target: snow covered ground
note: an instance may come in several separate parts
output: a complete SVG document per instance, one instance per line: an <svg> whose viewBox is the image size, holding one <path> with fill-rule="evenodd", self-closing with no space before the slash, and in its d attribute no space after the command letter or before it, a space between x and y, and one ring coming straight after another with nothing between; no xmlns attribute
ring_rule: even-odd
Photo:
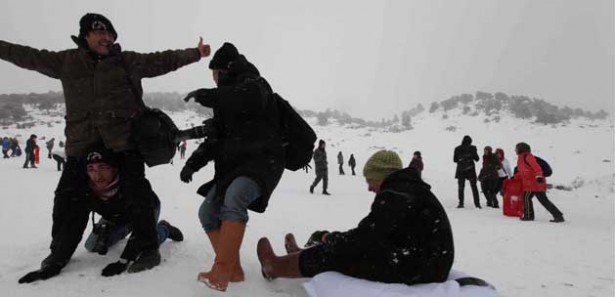
<svg viewBox="0 0 615 297"><path fill-rule="evenodd" d="M58 277L30 284L18 284L16 279L36 268L48 253L53 193L60 175L55 168L55 162L42 156L39 169L22 169L23 157L0 161L0 235L0 292L4 296L307 296L301 286L306 279L265 281L261 276L255 249L257 240L263 236L269 236L277 253L283 253L283 234L293 231L300 242L304 242L313 230L345 230L354 226L368 211L373 197L361 176L344 175L337 175L336 155L341 149L346 159L354 152L360 174L365 160L379 148L394 149L407 165L414 150L422 151L425 164L424 178L446 208L453 227L456 251L454 268L492 282L503 296L615 296L615 142L612 122L573 122L555 127L534 125L504 116L499 123L484 123L484 117L464 117L452 113L444 120L441 113L425 113L413 118L414 130L398 133L389 133L363 128L354 129L333 124L326 127L314 126L319 136L327 141L331 197L320 195L320 185L312 196L307 190L315 175L311 173L286 171L265 214L252 213L241 252L243 266L246 271L246 282L232 285L226 294L213 292L196 281L197 272L210 269L213 259L213 252L197 218L197 210L203 198L194 194L198 186L212 177L213 166L206 167L195 175L195 182L185 185L178 178L183 163L177 155L174 164L147 169L147 175L162 201L161 217L180 227L186 237L182 243L167 242L160 247L164 263L150 271L107 278L100 276L101 268L119 258L124 242L115 247L105 256L88 254L81 244L69 264ZM549 161L555 171L549 183L577 187L572 191L550 190L549 197L563 212L567 221L562 224L549 223L550 216L536 200L536 222L525 222L503 216L501 210L472 208L470 189L466 186L466 209L456 209L457 193L452 152L465 133L471 135L480 152L485 145L504 148L510 162L517 162L512 150L517 142L526 141L531 145L535 154ZM52 127L42 123L28 130L18 130L13 126L0 131L1 135L13 136L19 134L22 148L29 133L61 139L64 125L61 118L35 115L43 123L52 122ZM175 121L182 126L202 120L187 114L172 114ZM188 155L196 146L195 142L189 142ZM457 127L455 132L445 130L450 126ZM43 142L39 140L42 151L46 153Z"/></svg>

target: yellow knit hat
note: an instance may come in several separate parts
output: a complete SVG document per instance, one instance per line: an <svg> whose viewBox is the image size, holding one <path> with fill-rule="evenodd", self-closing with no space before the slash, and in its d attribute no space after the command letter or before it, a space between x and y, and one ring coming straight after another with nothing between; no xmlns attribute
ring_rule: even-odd
<svg viewBox="0 0 615 297"><path fill-rule="evenodd" d="M384 180L388 176L394 172L402 169L402 162L400 158L397 153L393 151L381 150L372 155L368 160L365 165L363 170L363 174L366 178L376 180Z"/></svg>

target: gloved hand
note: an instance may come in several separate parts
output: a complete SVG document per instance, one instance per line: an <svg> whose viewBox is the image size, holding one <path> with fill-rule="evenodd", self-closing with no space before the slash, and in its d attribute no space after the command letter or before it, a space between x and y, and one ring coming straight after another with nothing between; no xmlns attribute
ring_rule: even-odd
<svg viewBox="0 0 615 297"><path fill-rule="evenodd" d="M201 88L203 89L198 89L191 92L187 94L187 95L183 100L186 102L188 102L191 101L189 100L194 98L195 102L199 102L200 100L206 96L208 89L207 89Z"/></svg>
<svg viewBox="0 0 615 297"><path fill-rule="evenodd" d="M310 237L305 245L306 248L317 245L323 244L325 243L325 239L324 238L331 232L325 231L315 231Z"/></svg>
<svg viewBox="0 0 615 297"><path fill-rule="evenodd" d="M106 277L118 275L125 271L126 270L128 266L128 262L125 260L122 260L109 264L103 269L101 274Z"/></svg>
<svg viewBox="0 0 615 297"><path fill-rule="evenodd" d="M539 176L539 177L536 178L537 182L540 184L544 183L544 178Z"/></svg>
<svg viewBox="0 0 615 297"><path fill-rule="evenodd" d="M181 171L180 174L180 180L185 183L188 183L192 181L192 176L194 173L194 171L190 168L188 166L184 166Z"/></svg>
<svg viewBox="0 0 615 297"><path fill-rule="evenodd" d="M18 280L18 283L30 283L39 280L45 280L50 278L59 274L62 268L62 265L49 265L45 267L35 271L30 272L25 275Z"/></svg>

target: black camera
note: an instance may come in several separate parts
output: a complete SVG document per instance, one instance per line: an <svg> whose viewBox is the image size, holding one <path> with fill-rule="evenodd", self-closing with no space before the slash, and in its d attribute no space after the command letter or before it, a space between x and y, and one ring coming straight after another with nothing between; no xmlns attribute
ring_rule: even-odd
<svg viewBox="0 0 615 297"><path fill-rule="evenodd" d="M93 229L93 233L97 235L97 240L94 247L93 251L101 255L106 255L108 251L109 242L110 236L110 231L111 227L109 223L105 222L100 222L96 224L95 223Z"/></svg>
<svg viewBox="0 0 615 297"><path fill-rule="evenodd" d="M203 121L203 125L198 126L185 130L180 130L176 137L176 143L178 143L185 140L192 139L206 138L210 142L214 142L217 140L217 136L218 132L216 128L214 118Z"/></svg>

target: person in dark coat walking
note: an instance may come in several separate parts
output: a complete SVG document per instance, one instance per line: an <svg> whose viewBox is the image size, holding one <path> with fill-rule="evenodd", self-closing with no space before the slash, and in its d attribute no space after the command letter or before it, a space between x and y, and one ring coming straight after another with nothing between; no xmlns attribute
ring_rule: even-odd
<svg viewBox="0 0 615 297"><path fill-rule="evenodd" d="M458 179L458 193L459 201L458 208L464 208L464 196L465 180L469 180L471 187L475 206L480 209L481 208L479 199L479 195L477 185L477 178L475 168L475 161L479 161L479 157L475 146L471 145L472 141L471 136L465 135L461 145L456 147L454 151L454 161L457 165L455 178Z"/></svg>
<svg viewBox="0 0 615 297"><path fill-rule="evenodd" d="M74 238L80 241L91 211L102 216L98 223L94 223L94 217L92 213L93 232L86 238L85 247L87 251L105 255L110 247L128 235L132 229L133 218L128 210L128 204L120 188L120 178L119 156L104 148L94 148L87 154L86 163L82 165L83 172L81 177L87 180L88 187L82 189L86 198L73 209L73 215L70 220L71 228L63 228L57 235L62 241L57 243L60 249L72 249L72 251L63 251L71 255L76 247L71 245L63 245L63 240L69 241ZM134 232L127 243L118 261L106 266L102 271L102 276L111 276L119 274L127 270L130 273L139 272L150 268L134 261L139 254L138 241ZM27 283L42 278L59 274L64 264L46 260L40 270L30 272L19 280L20 283ZM163 220L157 224L157 239L160 244L169 238L175 241L183 241L183 235L180 230ZM150 202L155 210L157 219L160 209L160 201L156 195L152 194L155 199Z"/></svg>
<svg viewBox="0 0 615 297"><path fill-rule="evenodd" d="M401 283L410 285L422 283L442 282L446 280L454 260L454 249L452 229L444 208L430 190L430 186L422 181L413 168L402 169L402 163L398 155L391 151L379 151L368 160L364 168L364 175L368 184L369 191L376 193L370 212L355 228L345 232L316 231L311 237L307 248L302 250L297 246L292 234L287 235L285 244L288 254L284 256L275 256L268 238L261 238L257 245L257 253L262 269L263 276L270 280L279 277L291 278L312 277L325 271L335 271L349 276L386 283Z"/></svg>
<svg viewBox="0 0 615 297"><path fill-rule="evenodd" d="M33 133L26 142L25 153L25 161L23 167L24 168L29 168L27 163L30 163L30 167L33 168L37 168L37 166L35 166L35 149L39 146L36 144L37 136Z"/></svg>
<svg viewBox="0 0 615 297"><path fill-rule="evenodd" d="M55 138L53 138L46 142L46 147L48 150L48 158L51 159L52 157L52 153L54 146L55 142Z"/></svg>
<svg viewBox="0 0 615 297"><path fill-rule="evenodd" d="M516 145L515 150L518 156L517 165L518 170L513 178L521 180L524 193L523 195L524 213L520 219L523 221L533 221L535 217L532 199L535 195L538 200L553 217L549 222L559 223L565 221L562 213L548 198L546 194L547 186L547 181L544 175L541 167L538 163L535 156L531 152L530 146L526 143L521 142Z"/></svg>
<svg viewBox="0 0 615 297"><path fill-rule="evenodd" d="M356 161L353 154L351 154L348 163L348 164L351 169L353 177L354 176L356 175L355 170L356 165Z"/></svg>
<svg viewBox="0 0 615 297"><path fill-rule="evenodd" d="M218 88L210 89L199 89L188 94L186 101L192 98L202 105L213 109L213 126L217 133L208 136L187 161L180 175L181 180L189 183L194 173L211 161L215 163L215 178L199 188L198 193L206 198L199 209L199 218L216 254L216 260L209 272L200 272L197 279L214 290L225 291L230 282L240 282L244 280L244 273L240 263L240 249L248 220L248 209L260 213L265 212L270 198L280 179L285 168L284 151L281 132L278 102L269 83L262 77L256 67L240 54L235 46L230 43L226 43L216 52L209 65Z"/></svg>
<svg viewBox="0 0 615 297"><path fill-rule="evenodd" d="M499 204L497 198L497 192L499 180L498 171L501 167L501 165L496 154L493 153L493 148L487 145L484 149L482 167L478 177L481 185L481 188L486 199L488 207L499 208Z"/></svg>
<svg viewBox="0 0 615 297"><path fill-rule="evenodd" d="M195 48L175 50L144 54L130 51L123 51L117 42L118 34L110 20L100 14L88 13L81 18L78 36L71 36L78 48L54 52L0 41L0 59L10 62L22 68L33 70L62 82L66 108L66 147L67 161L55 193L53 215L51 254L43 261L67 264L75 248L61 248L62 245L78 246L78 240L70 242L58 237L63 229L75 227L66 223L71 220L73 205L85 199L75 190L86 185L75 185L83 171L78 168L88 149L101 145L110 150L121 153L121 186L124 197L129 201L131 214L134 220L133 231L138 237L140 254L137 261L153 267L161 263L153 209L150 202L154 198L150 183L146 178L144 159L133 140L132 127L135 119L145 111L141 79L160 76L195 62L209 55L211 48L200 40ZM69 255L59 251L70 251Z"/></svg>
<svg viewBox="0 0 615 297"><path fill-rule="evenodd" d="M341 175L345 175L345 173L343 169L344 161L343 155L341 151L340 151L337 156L339 167L339 174Z"/></svg>
<svg viewBox="0 0 615 297"><path fill-rule="evenodd" d="M328 186L328 168L327 157L325 149L326 144L325 141L321 139L319 142L318 148L314 151L313 158L315 165L315 169L316 177L314 181L310 187L310 193L313 193L315 188L322 179L323 183L323 195L331 195L327 190Z"/></svg>
<svg viewBox="0 0 615 297"><path fill-rule="evenodd" d="M413 155L413 157L408 167L412 168L417 171L417 172L420 178L421 177L424 166L422 159L421 152L419 151L415 151Z"/></svg>

